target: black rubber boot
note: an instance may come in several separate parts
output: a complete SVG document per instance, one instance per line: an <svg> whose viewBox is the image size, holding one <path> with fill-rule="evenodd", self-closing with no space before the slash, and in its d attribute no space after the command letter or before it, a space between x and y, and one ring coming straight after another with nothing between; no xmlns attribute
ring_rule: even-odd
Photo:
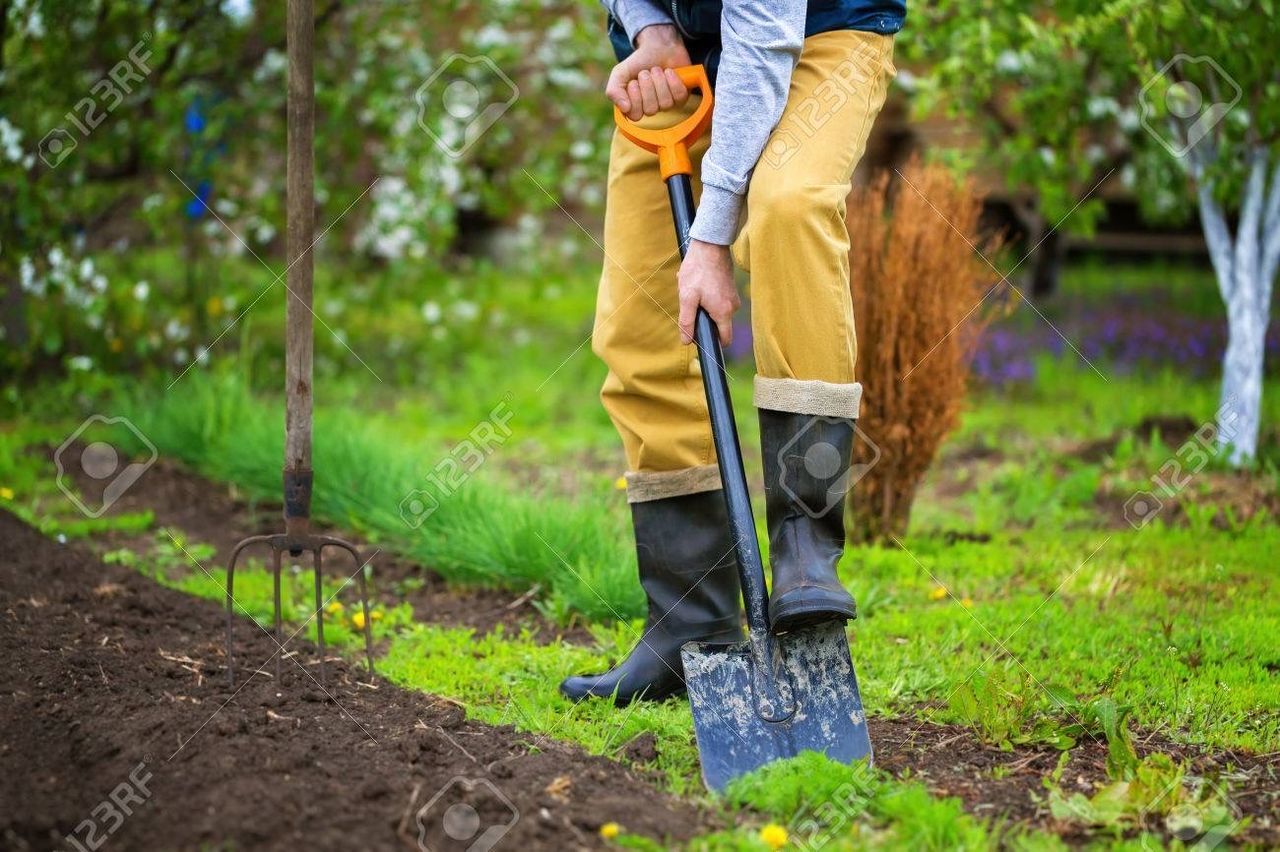
<svg viewBox="0 0 1280 852"><path fill-rule="evenodd" d="M640 581L648 600L648 614L642 639L625 659L605 674L569 677L561 683L560 692L575 702L587 697L613 698L619 706L635 700L660 700L686 691L679 648L688 641L731 642L742 640L740 586L722 491L717 490L632 504Z"/></svg>
<svg viewBox="0 0 1280 852"><path fill-rule="evenodd" d="M759 409L765 482L766 510L772 572L772 586L769 609L772 630L777 633L820 622L856 618L855 601L839 581L835 570L845 545L844 512L849 476L855 421Z"/></svg>

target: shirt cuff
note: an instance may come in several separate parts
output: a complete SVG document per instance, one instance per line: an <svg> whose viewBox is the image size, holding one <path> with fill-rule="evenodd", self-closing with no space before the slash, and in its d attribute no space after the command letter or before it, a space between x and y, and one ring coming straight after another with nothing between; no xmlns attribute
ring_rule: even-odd
<svg viewBox="0 0 1280 852"><path fill-rule="evenodd" d="M726 246L732 244L737 234L739 218L743 202L743 196L721 187L709 184L704 184L695 219L690 231L690 237L703 242Z"/></svg>
<svg viewBox="0 0 1280 852"><path fill-rule="evenodd" d="M669 25L673 23L672 18L660 7L649 0L624 0L615 4L613 11L623 29L634 46L639 33L646 27L657 25Z"/></svg>

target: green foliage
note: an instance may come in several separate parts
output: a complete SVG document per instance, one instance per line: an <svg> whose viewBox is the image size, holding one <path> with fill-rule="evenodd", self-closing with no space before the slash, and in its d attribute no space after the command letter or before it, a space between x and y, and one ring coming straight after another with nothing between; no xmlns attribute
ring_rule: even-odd
<svg viewBox="0 0 1280 852"><path fill-rule="evenodd" d="M1246 820L1240 819L1225 787L1199 779L1188 779L1186 767L1163 754L1154 754L1137 763L1130 778L1113 782L1089 797L1079 793L1066 794L1058 788L1050 787L1049 808L1055 818L1110 829L1118 834L1126 830L1143 829L1159 832L1166 831L1175 837L1210 848L1244 827Z"/></svg>
<svg viewBox="0 0 1280 852"><path fill-rule="evenodd" d="M0 103L0 202L15 214L0 219L0 277L21 296L20 311L5 317L3 366L186 363L281 273L285 98L284 3L254 3L244 17L219 0L164 0L148 4L33 0L6 6ZM524 263L576 254L585 243L556 216L536 216L562 203L577 211L598 210L611 125L600 85L611 58L601 13L590 4L528 0L474 7L461 2L347 3L317 2L316 56L318 229L327 245L364 260L351 270L359 281L388 259L432 267L446 250L469 250L493 226L504 225L501 248ZM464 126L445 111L446 85L461 76L473 82L483 106L499 106L495 121L463 152L456 148ZM140 247L163 246L172 263L150 273L131 256ZM190 218L193 193L200 193L214 212ZM49 156L50 133L62 140L63 156ZM360 286L330 289L359 299ZM116 73L122 61L138 79Z"/></svg>
<svg viewBox="0 0 1280 852"><path fill-rule="evenodd" d="M1210 129L1223 156L1213 164L1221 199L1238 202L1245 161L1234 154L1261 140L1274 152L1280 115L1272 96L1275 82L1265 58L1280 37L1280 25L1273 4L1113 1L1104 3L1001 0L985 4L978 15L965 3L949 0L914 7L908 55L930 67L918 86L920 110L942 109L979 130L983 145L965 153L1003 181L1011 192L1032 189L1044 220L1073 232L1089 232L1102 209L1096 185L1114 171L1153 218L1185 218L1195 206L1183 171L1164 145L1184 138L1180 119L1170 113L1193 84L1202 89L1206 103L1230 103L1238 108ZM1220 69L1233 83L1214 80Z"/></svg>
<svg viewBox="0 0 1280 852"><path fill-rule="evenodd" d="M1045 743L1061 749L1071 748L1076 742L1062 730L1056 721L1036 712L1039 705L1040 693L1030 676L1022 670L1006 666L984 668L958 686L949 698L950 712L976 729L983 741L997 745L1003 750L1010 751L1015 744Z"/></svg>

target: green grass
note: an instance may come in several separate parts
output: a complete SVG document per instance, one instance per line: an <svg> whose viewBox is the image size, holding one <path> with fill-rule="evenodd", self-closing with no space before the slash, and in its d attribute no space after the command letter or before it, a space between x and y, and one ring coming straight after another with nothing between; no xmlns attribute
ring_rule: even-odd
<svg viewBox="0 0 1280 852"><path fill-rule="evenodd" d="M853 628L855 653L869 706L902 708L946 700L979 668L1003 667L1026 678L1027 699L1039 708L1052 709L1052 686L1083 697L1105 690L1135 707L1135 722L1179 739L1216 747L1242 747L1263 752L1280 748L1280 684L1272 673L1280 662L1280 651L1259 637L1280 635L1280 608L1274 604L1274 554L1280 546L1280 530L1268 524L1243 533L1150 527L1141 530L1068 532L1002 536L987 543L947 542L936 538L907 538L903 548L870 548L848 555L841 574L862 605L862 616ZM957 713L944 705L929 714L941 721L960 721Z"/></svg>
<svg viewBox="0 0 1280 852"><path fill-rule="evenodd" d="M1189 380L1170 367L1144 369L1139 376L1112 372L1105 363L1097 365L1106 376L1101 376L1068 353L1057 359L1046 354L1036 359L1036 382L1000 390L980 390L973 395L951 443L961 446L974 445L1019 450L1111 437L1118 430L1134 427L1146 417L1160 415L1186 415L1196 423L1211 422L1219 405L1219 386L1213 381ZM1280 418L1280 397L1273 393L1263 393L1263 427L1274 426Z"/></svg>
<svg viewBox="0 0 1280 852"><path fill-rule="evenodd" d="M348 410L322 410L317 416L313 465L318 472L312 508L316 516L354 531L436 570L451 581L522 589L539 582L547 592L541 604L562 618L577 615L594 620L639 614L643 604L634 580L634 563L620 513L600 512L590 501L574 502L544 493L530 493L497 486L487 458L455 489L432 480L431 473L450 454L447 445L408 445L396 436L394 415L376 418ZM181 459L211 478L234 483L253 498L274 499L279 495L283 436L281 411L252 397L233 377L186 377L181 394L147 392L122 398L116 404L164 454ZM424 505L436 504L434 510L423 517L405 508L405 501L416 492L425 492ZM522 428L516 413L511 420L509 444L519 442ZM596 490L602 497L611 484L600 481Z"/></svg>
<svg viewBox="0 0 1280 852"><path fill-rule="evenodd" d="M1179 448L1125 436L1143 417L1180 414L1208 423L1217 407L1217 384L1158 368L1128 377L1045 356L1031 385L976 393L922 493L902 544L847 552L840 573L861 607L851 632L865 703L876 714L901 714L970 726L974 736L996 745L1108 739L1096 708L1116 707L1140 730L1211 748L1280 749L1280 656L1267 637L1280 635L1274 567L1280 529L1264 512L1245 522L1217 503L1239 483L1275 495L1280 477L1266 462L1245 481L1211 461L1179 496L1184 518L1172 527L1160 519L1141 530L1115 526L1098 508L1143 488ZM385 386L356 369L318 386L315 513L461 583L543 588L537 605L562 624L577 618L591 627L595 646L542 645L523 632L476 637L466 630L413 622L407 607L387 608L374 628L388 645L379 670L398 683L460 701L475 719L517 726L535 748L543 736L570 740L615 757L639 732L654 732L666 787L702 802L687 707L677 702L618 710L598 703L573 707L554 690L563 675L599 668L631 647L642 611L624 499L613 483L623 469L616 438L595 397L603 371L587 348L589 281L569 280L565 297L539 301L521 284L513 289L513 322L530 327L535 341L511 346L499 335L474 334L434 366L418 350ZM152 522L144 515L85 522L58 492L43 459L24 450L58 444L89 411L127 413L162 451L258 500L278 498L282 415L272 376L251 359L237 369L193 370L167 391L167 379L132 383L88 374L23 395L19 416L0 430L0 490L0 501L53 535L92 536L108 528L137 531ZM838 841L848 846L1059 849L1052 837L1010 833L911 783L800 763L735 792L732 809L748 809L745 825L699 840L694 849L764 849L756 829L771 820L796 833L830 790L800 802L806 776L835 777L863 792ZM400 517L400 502L448 455L501 403L510 407L511 436L416 530ZM1127 788L1112 801L1058 801L1057 808L1092 826L1101 845L1125 849L1136 793ZM174 566L162 579L190 593L220 600L222 575L178 568L161 539L147 561ZM760 476L748 370L731 373L749 476ZM237 574L237 596L261 622L270 617L267 573L254 566ZM285 615L300 625L311 599L306 575L290 576ZM1092 269L1073 278L1071 299L1106 299L1104 271ZM356 656L362 646L346 615L335 612L327 639ZM1171 269L1165 283L1189 299L1205 281L1202 271ZM1280 394L1264 394L1264 425L1280 422ZM1079 447L1120 437L1096 462L1077 453ZM1152 289L1151 274L1123 272L1127 287ZM407 301L386 327L408 336Z"/></svg>

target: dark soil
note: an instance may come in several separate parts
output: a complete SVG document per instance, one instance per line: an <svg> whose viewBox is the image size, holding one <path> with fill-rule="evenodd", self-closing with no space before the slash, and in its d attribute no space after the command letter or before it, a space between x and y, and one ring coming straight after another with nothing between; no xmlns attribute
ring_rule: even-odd
<svg viewBox="0 0 1280 852"><path fill-rule="evenodd" d="M543 618L531 604L535 590L517 591L451 586L437 574L384 549L379 549L339 531L318 524L317 530L353 541L372 565L372 594L390 605L409 603L418 619L444 625L472 627L480 636L503 624L510 635L527 627L536 640L546 643L558 641L590 642L590 634L582 627L562 628ZM237 542L246 536L283 531L280 503L248 501L231 486L211 482L173 461L161 457L107 511L106 516L149 510L155 514L156 526L182 530L190 540L214 546L216 563L224 566ZM81 446L70 447L64 463L91 506L99 496L104 485L84 474L78 459ZM97 539L107 548L127 547L144 552L155 542L151 531L139 535L113 531ZM251 551L248 555L262 560L264 552Z"/></svg>
<svg viewBox="0 0 1280 852"><path fill-rule="evenodd" d="M52 542L7 513L0 512L0 727L0 849L77 848L64 838L73 833L85 849L110 833L115 848L417 849L420 825L432 850L466 848L445 835L446 825L472 842L485 830L504 831L503 848L567 849L599 846L598 827L610 819L651 838L687 838L706 825L697 810L663 795L621 765L558 742L468 721L459 705L403 690L330 658L325 686L318 683L313 648L301 646L284 663L283 684L272 678L274 640L246 620L239 625L237 654L262 665L259 674L242 665L237 689L226 682L222 643L223 614L218 605L166 589L127 568L105 565L84 548Z"/></svg>
<svg viewBox="0 0 1280 852"><path fill-rule="evenodd" d="M1042 780L1052 774L1062 753L1052 747L1019 747L1009 753L981 743L968 728L952 725L935 725L904 719L873 719L869 721L878 766L900 776L908 772L937 795L960 797L967 811L983 817L1004 817L1011 822L1034 825L1058 832L1069 839L1085 840L1082 825L1056 822L1050 815ZM1190 775L1219 780L1241 817L1250 817L1250 824L1232 838L1237 842L1251 842L1275 847L1280 844L1280 754L1258 755L1231 751L1210 753L1157 736L1136 736L1139 756L1160 752L1188 763ZM1072 749L1059 783L1064 792L1092 795L1109 782L1106 772L1106 742L1085 738ZM1162 831L1157 818L1147 829Z"/></svg>

